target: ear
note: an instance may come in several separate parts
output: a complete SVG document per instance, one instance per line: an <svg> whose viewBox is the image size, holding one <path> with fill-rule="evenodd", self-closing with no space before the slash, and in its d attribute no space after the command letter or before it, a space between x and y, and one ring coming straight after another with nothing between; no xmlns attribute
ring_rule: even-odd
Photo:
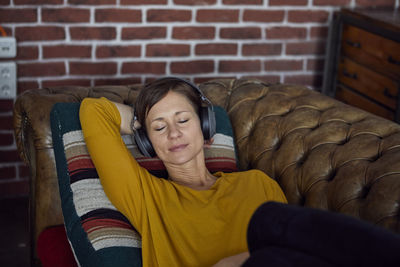
<svg viewBox="0 0 400 267"><path fill-rule="evenodd" d="M209 148L213 143L214 142L214 138L210 138L212 139L206 140L204 142L204 146L205 148Z"/></svg>

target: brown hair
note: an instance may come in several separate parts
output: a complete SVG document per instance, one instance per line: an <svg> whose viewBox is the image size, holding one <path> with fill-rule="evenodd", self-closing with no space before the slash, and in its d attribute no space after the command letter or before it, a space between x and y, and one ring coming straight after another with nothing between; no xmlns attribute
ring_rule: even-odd
<svg viewBox="0 0 400 267"><path fill-rule="evenodd" d="M201 99L199 93L192 86L188 84L184 81L177 78L171 77L167 77L156 80L148 84L142 89L137 98L135 108L135 113L140 124L145 127L145 120L151 108L163 98L166 96L169 91L173 91L181 94L187 98L194 108L198 115L200 110L201 104Z"/></svg>

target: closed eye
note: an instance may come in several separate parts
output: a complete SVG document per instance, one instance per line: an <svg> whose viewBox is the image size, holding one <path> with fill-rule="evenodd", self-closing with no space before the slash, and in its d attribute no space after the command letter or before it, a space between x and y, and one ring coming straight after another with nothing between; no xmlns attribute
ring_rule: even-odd
<svg viewBox="0 0 400 267"><path fill-rule="evenodd" d="M177 121L182 124L188 122L190 120L188 119L184 120L183 120Z"/></svg>
<svg viewBox="0 0 400 267"><path fill-rule="evenodd" d="M164 125L163 127L157 128L156 127L155 131L162 131L165 127Z"/></svg>

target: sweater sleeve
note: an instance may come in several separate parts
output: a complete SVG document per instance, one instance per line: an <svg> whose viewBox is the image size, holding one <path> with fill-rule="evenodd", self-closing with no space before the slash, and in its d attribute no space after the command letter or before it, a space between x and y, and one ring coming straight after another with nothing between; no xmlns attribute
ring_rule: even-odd
<svg viewBox="0 0 400 267"><path fill-rule="evenodd" d="M120 133L121 117L117 107L110 101L105 98L96 99L92 98L87 98L82 101L80 109L80 120L84 137L89 153L99 175L102 185L107 196L115 207L128 218L137 230L141 233L141 218L146 215L146 209L143 208L144 196L142 188L142 183L143 179L153 179L153 177L143 168L138 164L124 143Z"/></svg>

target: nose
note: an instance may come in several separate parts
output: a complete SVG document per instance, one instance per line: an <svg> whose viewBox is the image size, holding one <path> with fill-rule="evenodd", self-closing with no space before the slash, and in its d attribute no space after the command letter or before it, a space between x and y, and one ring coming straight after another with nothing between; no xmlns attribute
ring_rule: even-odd
<svg viewBox="0 0 400 267"><path fill-rule="evenodd" d="M182 134L178 126L177 128L177 125L173 124L171 126L170 124L168 135L169 138L172 139L180 137Z"/></svg>

